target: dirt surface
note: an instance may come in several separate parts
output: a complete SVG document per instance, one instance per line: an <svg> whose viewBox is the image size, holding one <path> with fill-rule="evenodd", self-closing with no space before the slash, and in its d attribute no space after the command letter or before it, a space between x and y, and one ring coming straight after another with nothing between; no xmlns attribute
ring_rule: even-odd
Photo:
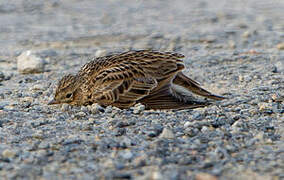
<svg viewBox="0 0 284 180"><path fill-rule="evenodd" d="M125 0L96 1L86 0L81 1L69 0L58 1L28 0L0 1L0 179L182 179L280 179L284 178L284 62L284 1L280 0L267 1L263 0L204 0L200 1L186 0L141 1ZM186 74L214 93L226 96L228 99L210 106L193 110L173 111L161 111L145 110L139 105L127 110L121 110L113 107L101 108L97 106L81 107L72 107L65 105L48 106L47 102L52 98L58 79L67 73L76 73L79 68L93 57L105 55L114 52L121 52L131 49L151 49L163 51L173 51L185 54ZM44 62L43 72L34 74L21 74L19 70L23 64L17 64L17 56L30 50Z"/></svg>

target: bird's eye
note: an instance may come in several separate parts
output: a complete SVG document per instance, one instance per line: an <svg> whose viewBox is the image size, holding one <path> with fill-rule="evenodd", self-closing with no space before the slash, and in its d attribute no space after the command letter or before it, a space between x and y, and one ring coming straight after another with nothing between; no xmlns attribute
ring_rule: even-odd
<svg viewBox="0 0 284 180"><path fill-rule="evenodd" d="M72 95L73 94L69 93L66 95L66 98L70 98Z"/></svg>

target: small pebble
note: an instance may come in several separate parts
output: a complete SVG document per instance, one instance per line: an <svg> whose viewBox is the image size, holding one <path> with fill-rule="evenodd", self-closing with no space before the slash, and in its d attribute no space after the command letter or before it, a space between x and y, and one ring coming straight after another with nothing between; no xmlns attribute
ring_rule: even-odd
<svg viewBox="0 0 284 180"><path fill-rule="evenodd" d="M164 128L162 132L159 137L162 138L170 139L174 139L175 137L174 133L169 129L168 128Z"/></svg>
<svg viewBox="0 0 284 180"><path fill-rule="evenodd" d="M105 110L105 113L111 113L113 109L113 107L111 106L107 106Z"/></svg>
<svg viewBox="0 0 284 180"><path fill-rule="evenodd" d="M261 43L257 41L256 41L253 43L255 47L260 47L261 45Z"/></svg>
<svg viewBox="0 0 284 180"><path fill-rule="evenodd" d="M238 121L234 122L232 126L231 125L232 131L232 133L238 133L242 124L242 122L241 121Z"/></svg>
<svg viewBox="0 0 284 180"><path fill-rule="evenodd" d="M251 32L249 31L245 31L242 35L243 38L247 38L251 36Z"/></svg>
<svg viewBox="0 0 284 180"><path fill-rule="evenodd" d="M90 123L94 123L95 121L95 119L91 117L92 118L88 118L88 122Z"/></svg>
<svg viewBox="0 0 284 180"><path fill-rule="evenodd" d="M191 126L194 126L194 122L190 122L188 121L184 123L184 128L187 128Z"/></svg>
<svg viewBox="0 0 284 180"><path fill-rule="evenodd" d="M133 113L135 114L139 114L143 111L145 110L145 105L138 103L140 104L136 104L133 108Z"/></svg>
<svg viewBox="0 0 284 180"><path fill-rule="evenodd" d="M152 172L152 175L150 179L155 180L163 180L164 179L160 171L156 171Z"/></svg>
<svg viewBox="0 0 284 180"><path fill-rule="evenodd" d="M233 41L229 41L228 44L231 49L235 49L236 47L236 43Z"/></svg>
<svg viewBox="0 0 284 180"><path fill-rule="evenodd" d="M260 103L259 105L258 103L259 111L261 111L267 110L271 109L271 107L269 103Z"/></svg>
<svg viewBox="0 0 284 180"><path fill-rule="evenodd" d="M272 94L271 96L272 100L276 101L278 99L278 95L276 94Z"/></svg>
<svg viewBox="0 0 284 180"><path fill-rule="evenodd" d="M8 149L6 149L2 152L2 156L5 158L12 158L17 154L13 151Z"/></svg>
<svg viewBox="0 0 284 180"><path fill-rule="evenodd" d="M129 160L133 158L133 153L131 151L127 150L126 150L122 152L121 151L121 156L125 159Z"/></svg>
<svg viewBox="0 0 284 180"><path fill-rule="evenodd" d="M86 116L86 113L84 112L78 112L76 115L80 117L82 117Z"/></svg>
<svg viewBox="0 0 284 180"><path fill-rule="evenodd" d="M34 85L34 86L29 89L33 91L41 90L45 90L45 89L42 84L38 84Z"/></svg>
<svg viewBox="0 0 284 180"><path fill-rule="evenodd" d="M205 126L204 125L201 129L201 133L202 131L203 133L209 131L209 128Z"/></svg>
<svg viewBox="0 0 284 180"><path fill-rule="evenodd" d="M97 114L97 113L105 111L104 110L104 108L99 105L100 104L95 103L90 106L88 106L89 111L93 114Z"/></svg>
<svg viewBox="0 0 284 180"><path fill-rule="evenodd" d="M284 72L284 60L281 61L280 59L279 61L277 61L274 65L276 69L276 72Z"/></svg>
<svg viewBox="0 0 284 180"><path fill-rule="evenodd" d="M89 111L88 107L84 106L81 106L81 111L85 113L88 113Z"/></svg>
<svg viewBox="0 0 284 180"><path fill-rule="evenodd" d="M284 50L284 42L282 43L277 44L276 48L277 46L277 49L282 50Z"/></svg>
<svg viewBox="0 0 284 180"><path fill-rule="evenodd" d="M17 58L17 67L19 72L23 74L38 73L44 72L45 61L40 57L38 56L33 52L29 50L24 52L19 56Z"/></svg>

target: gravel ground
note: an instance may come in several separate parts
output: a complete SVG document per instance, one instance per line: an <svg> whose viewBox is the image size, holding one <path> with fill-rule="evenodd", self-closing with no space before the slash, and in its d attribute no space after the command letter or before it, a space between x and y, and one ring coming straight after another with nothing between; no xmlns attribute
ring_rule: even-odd
<svg viewBox="0 0 284 180"><path fill-rule="evenodd" d="M284 97L284 21L283 14L284 4L282 0L267 1L263 0L204 0L200 1L186 0L140 1L125 0L121 1L86 0L82 1L68 0L59 1L29 0L0 1L0 163L0 179L195 179L199 180L232 179L271 179L276 180L284 178ZM179 111L161 111L145 110L141 104L127 110L121 110L114 107L101 108L97 105L86 107L72 107L65 105L48 106L47 102L52 98L57 81L64 73L74 73L92 57L132 49L149 49L165 51L174 51L186 55L187 75L200 82L208 90L228 97L228 99L205 108ZM35 75L20 69L25 67L18 55L27 53L30 49L32 53L32 57L40 63Z"/></svg>

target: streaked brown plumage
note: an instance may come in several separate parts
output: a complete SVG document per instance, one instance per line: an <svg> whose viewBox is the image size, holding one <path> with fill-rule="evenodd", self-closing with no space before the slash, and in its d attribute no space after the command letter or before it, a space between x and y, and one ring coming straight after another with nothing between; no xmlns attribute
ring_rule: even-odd
<svg viewBox="0 0 284 180"><path fill-rule="evenodd" d="M184 56L178 53L166 52L161 52L146 50L133 51L96 58L92 61L84 65L76 75L66 75L60 80L56 91L54 99L50 104L68 103L72 105L88 105L94 103L98 103L103 106L111 105L120 108L128 108L137 103L141 103L145 105L147 109L181 109L201 107L211 104L206 101L199 101L190 94L192 93L212 99L217 100L221 100L225 98L215 95L200 87L200 84L189 78L182 73L184 66L182 59Z"/></svg>

